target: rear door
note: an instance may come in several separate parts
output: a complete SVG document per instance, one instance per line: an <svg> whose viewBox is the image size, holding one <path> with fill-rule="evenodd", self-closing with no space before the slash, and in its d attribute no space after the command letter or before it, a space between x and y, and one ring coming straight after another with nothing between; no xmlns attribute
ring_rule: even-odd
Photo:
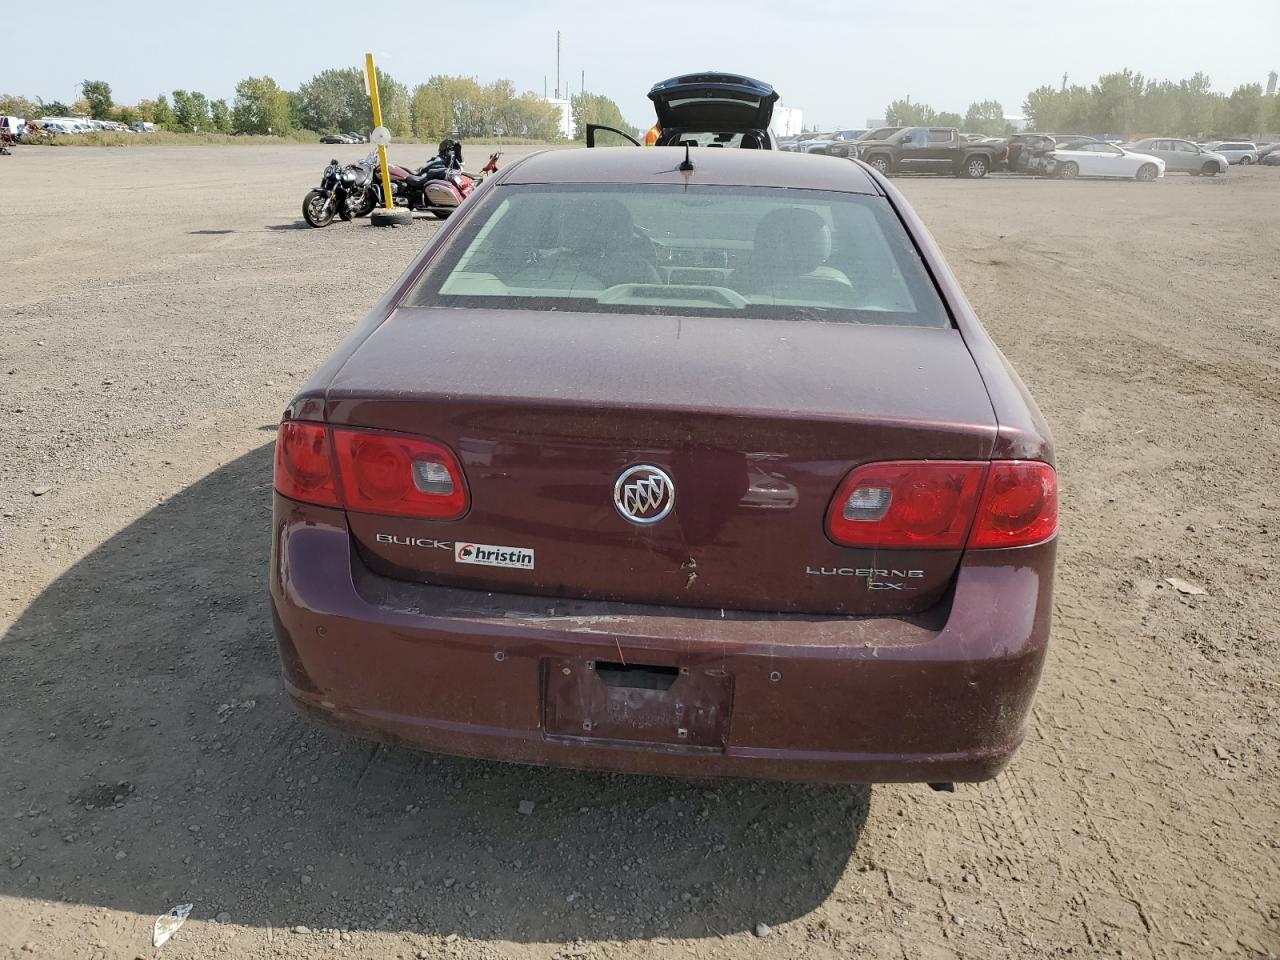
<svg viewBox="0 0 1280 960"><path fill-rule="evenodd" d="M957 131L947 128L930 128L928 132L928 144L926 152L926 158L929 162L931 172L947 172L957 162L959 145Z"/></svg>

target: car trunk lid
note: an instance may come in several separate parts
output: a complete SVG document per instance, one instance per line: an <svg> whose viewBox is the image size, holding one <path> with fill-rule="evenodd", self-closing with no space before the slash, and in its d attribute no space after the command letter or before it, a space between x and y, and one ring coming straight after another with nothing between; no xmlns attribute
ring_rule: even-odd
<svg viewBox="0 0 1280 960"><path fill-rule="evenodd" d="M659 126L665 129L716 130L764 130L769 127L778 95L771 85L745 76L719 73L700 73L680 76L655 84L648 95L654 104Z"/></svg>
<svg viewBox="0 0 1280 960"><path fill-rule="evenodd" d="M389 576L477 589L710 608L845 614L914 612L934 604L949 584L962 551L855 549L837 545L825 535L825 512L840 481L859 463L902 459L986 460L997 428L987 393L958 330L799 321L401 307L359 347L329 384L326 408L330 423L414 434L447 444L460 459L470 494L470 512L454 522L349 514L350 530L368 564ZM675 485L674 507L656 523L631 523L614 502L623 472L640 465L658 467Z"/></svg>

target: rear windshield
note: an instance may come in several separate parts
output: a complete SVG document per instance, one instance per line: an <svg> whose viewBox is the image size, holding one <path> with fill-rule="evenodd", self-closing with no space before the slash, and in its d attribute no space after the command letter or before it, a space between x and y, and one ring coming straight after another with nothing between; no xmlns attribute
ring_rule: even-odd
<svg viewBox="0 0 1280 960"><path fill-rule="evenodd" d="M730 316L949 327L949 316L914 244L885 198L815 190L673 185L534 185L500 185L485 196L405 298L406 305L606 313Z"/></svg>

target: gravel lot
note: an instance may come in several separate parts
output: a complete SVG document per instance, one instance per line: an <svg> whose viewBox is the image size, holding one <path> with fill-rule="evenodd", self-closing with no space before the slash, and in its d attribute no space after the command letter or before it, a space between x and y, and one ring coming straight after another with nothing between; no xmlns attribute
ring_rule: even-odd
<svg viewBox="0 0 1280 960"><path fill-rule="evenodd" d="M1065 501L1055 639L1028 740L1006 775L947 795L916 786L867 789L673 781L530 769L414 755L331 737L297 720L281 696L266 600L271 439L289 396L434 232L433 220L389 232L360 224L300 229L300 200L330 155L357 157L360 147L228 147L18 150L0 160L3 220L0 469L0 957L646 957L1248 957L1280 954L1280 614L1276 576L1280 499L1280 169L1237 169L1215 180L1174 177L1152 184L987 179L898 181L941 242L978 312L1035 393L1057 436ZM161 951L149 945L153 919L181 901L195 904L191 919ZM1202 585L1205 595L1180 594L1166 577Z"/></svg>

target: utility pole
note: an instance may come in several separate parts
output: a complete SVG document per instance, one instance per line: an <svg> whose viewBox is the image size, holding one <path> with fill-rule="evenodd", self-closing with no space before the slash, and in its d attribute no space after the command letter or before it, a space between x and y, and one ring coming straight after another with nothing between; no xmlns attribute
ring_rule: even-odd
<svg viewBox="0 0 1280 960"><path fill-rule="evenodd" d="M560 99L561 59L561 32L557 29L556 75L556 91L555 95L556 99Z"/></svg>
<svg viewBox="0 0 1280 960"><path fill-rule="evenodd" d="M1062 92L1065 92L1067 88L1068 74L1064 71L1062 78L1062 84L1061 88Z"/></svg>
<svg viewBox="0 0 1280 960"><path fill-rule="evenodd" d="M581 80L580 93L585 97L585 70L582 70L581 76Z"/></svg>

